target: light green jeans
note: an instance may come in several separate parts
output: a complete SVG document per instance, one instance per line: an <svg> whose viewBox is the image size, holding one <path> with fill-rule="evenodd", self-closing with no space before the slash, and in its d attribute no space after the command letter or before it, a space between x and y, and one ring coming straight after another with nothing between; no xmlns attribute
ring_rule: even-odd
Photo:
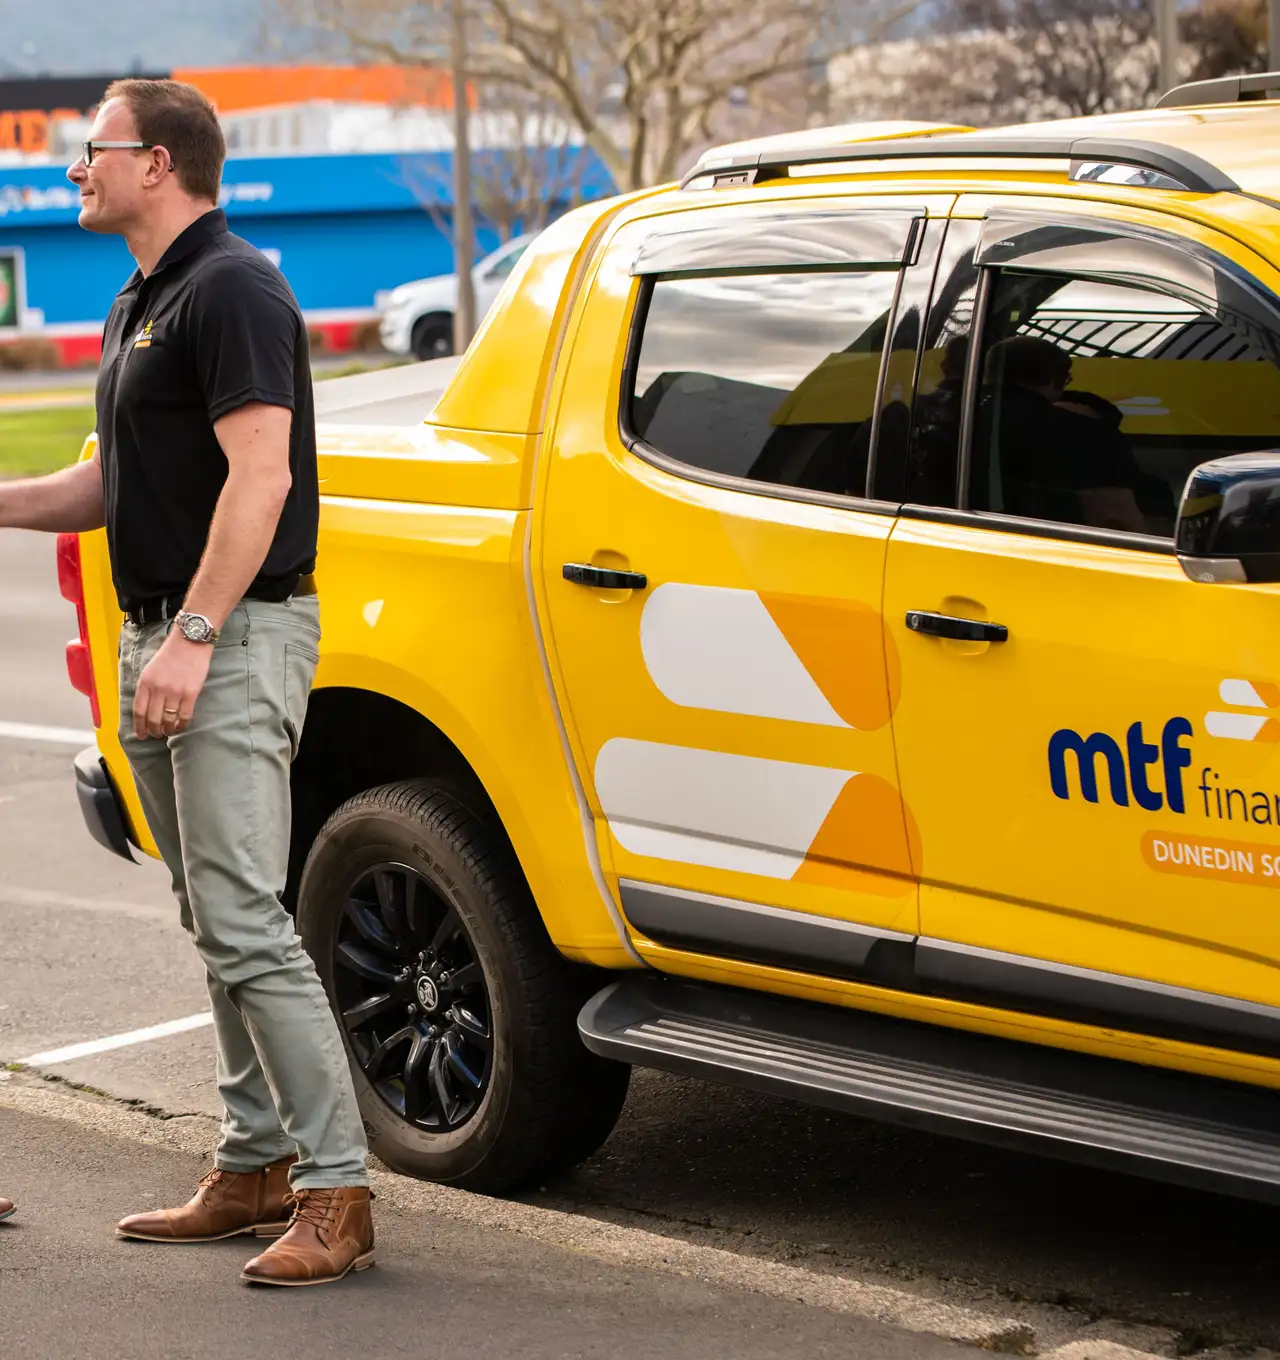
<svg viewBox="0 0 1280 1360"><path fill-rule="evenodd" d="M145 816L172 878L182 920L205 965L218 1051L218 1085L225 1111L216 1165L231 1171L250 1171L298 1152L290 1181L296 1189L367 1185L366 1140L342 1040L320 979L280 901L286 878L291 824L290 779L317 662L320 633L318 603L314 595L281 603L242 601L222 629L189 729L170 739L138 739L133 732L133 705L138 679L173 624L124 625L120 652L121 740L134 775Z"/></svg>

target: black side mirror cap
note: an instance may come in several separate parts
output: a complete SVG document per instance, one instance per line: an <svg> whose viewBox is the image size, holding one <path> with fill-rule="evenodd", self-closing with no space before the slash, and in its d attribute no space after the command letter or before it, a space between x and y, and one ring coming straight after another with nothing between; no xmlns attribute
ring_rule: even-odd
<svg viewBox="0 0 1280 1360"><path fill-rule="evenodd" d="M1175 532L1175 547L1181 567L1192 580L1210 583L1227 582L1280 582L1280 449L1227 456L1201 465L1191 473L1184 491Z"/></svg>

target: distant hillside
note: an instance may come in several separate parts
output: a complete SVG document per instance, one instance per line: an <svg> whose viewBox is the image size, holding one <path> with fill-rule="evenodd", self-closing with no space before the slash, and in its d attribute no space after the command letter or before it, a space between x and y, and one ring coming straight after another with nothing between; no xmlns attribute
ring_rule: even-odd
<svg viewBox="0 0 1280 1360"><path fill-rule="evenodd" d="M157 70L181 66L215 66L263 60L264 0L140 0L54 0L53 4L36 0L0 0L0 14L5 38L0 54L0 76L128 72L134 69Z"/></svg>

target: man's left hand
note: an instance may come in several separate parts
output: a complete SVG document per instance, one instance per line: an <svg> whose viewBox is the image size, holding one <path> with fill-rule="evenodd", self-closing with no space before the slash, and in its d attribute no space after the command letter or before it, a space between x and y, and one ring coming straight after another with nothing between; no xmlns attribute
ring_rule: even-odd
<svg viewBox="0 0 1280 1360"><path fill-rule="evenodd" d="M168 636L154 657L142 671L135 696L134 711L135 734L139 738L164 738L181 733L190 724L196 703L209 671L214 649L212 645L190 642L175 629Z"/></svg>

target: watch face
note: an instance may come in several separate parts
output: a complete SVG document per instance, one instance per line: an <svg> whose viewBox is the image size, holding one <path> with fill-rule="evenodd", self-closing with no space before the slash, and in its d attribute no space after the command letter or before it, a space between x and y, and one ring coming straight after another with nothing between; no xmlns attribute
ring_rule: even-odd
<svg viewBox="0 0 1280 1360"><path fill-rule="evenodd" d="M202 642L208 637L209 626L204 618L194 615L188 615L181 620L181 628L184 635L188 640L195 642Z"/></svg>

